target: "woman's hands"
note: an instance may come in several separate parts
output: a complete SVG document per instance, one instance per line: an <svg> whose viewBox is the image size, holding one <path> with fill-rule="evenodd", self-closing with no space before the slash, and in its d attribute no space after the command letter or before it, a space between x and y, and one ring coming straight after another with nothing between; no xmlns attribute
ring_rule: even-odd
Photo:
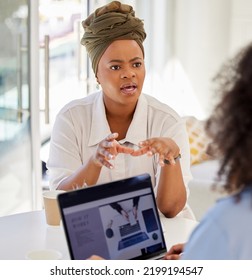
<svg viewBox="0 0 252 280"><path fill-rule="evenodd" d="M135 151L131 148L120 145L116 139L118 137L118 133L113 133L109 135L106 138L100 142L97 148L95 155L93 156L93 160L96 165L100 167L105 166L110 169L113 169L114 167L110 162L110 160L113 160L118 154L119 153L131 154Z"/></svg>
<svg viewBox="0 0 252 280"><path fill-rule="evenodd" d="M164 164L164 159L168 160L172 165L176 164L174 159L178 157L180 153L180 150L178 146L171 138L161 137L157 137L155 138L151 138L146 140L139 143L140 149L133 152L131 156L137 156L142 155L146 153L147 155L152 156L155 154L159 154L159 163L162 167Z"/></svg>
<svg viewBox="0 0 252 280"><path fill-rule="evenodd" d="M111 163L111 160L115 159L118 154L121 153L127 154L133 156L140 156L146 154L150 156L157 154L159 155L159 163L162 167L164 164L164 159L168 159L171 164L175 164L174 158L178 156L179 152L179 149L175 142L171 139L162 137L148 139L140 143L140 148L136 150L132 148L123 146L117 141L118 133L112 133L100 142L97 147L95 152L84 165L80 166L80 168L74 173L68 177L61 181L57 189L68 190L72 190L76 186L83 186L83 182L90 186L96 184L100 174L102 166L105 166L110 169L114 169L113 163ZM173 176L177 176L176 173L172 172ZM165 180L160 180L167 182L166 178Z"/></svg>
<svg viewBox="0 0 252 280"><path fill-rule="evenodd" d="M93 161L96 165L100 167L105 166L110 169L114 168L110 161L114 159L120 153L129 154L133 156L140 156L146 153L148 156L152 156L155 154L159 154L159 163L162 167L164 164L165 159L169 161L173 166L175 163L175 158L180 154L180 150L178 146L171 138L161 137L150 138L139 143L140 149L136 150L131 148L120 145L116 139L118 137L118 133L112 133L99 143L95 154L93 157Z"/></svg>

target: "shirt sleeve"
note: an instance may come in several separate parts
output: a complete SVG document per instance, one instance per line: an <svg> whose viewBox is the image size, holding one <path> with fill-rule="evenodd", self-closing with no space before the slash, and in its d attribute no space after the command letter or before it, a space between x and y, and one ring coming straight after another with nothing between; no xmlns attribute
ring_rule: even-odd
<svg viewBox="0 0 252 280"><path fill-rule="evenodd" d="M61 113L57 116L51 136L50 143L50 149L49 158L47 163L47 167L49 171L49 184L51 189L56 189L62 180L71 175L82 163L81 155L80 155L78 147L78 132L75 128L72 120L68 111Z"/></svg>

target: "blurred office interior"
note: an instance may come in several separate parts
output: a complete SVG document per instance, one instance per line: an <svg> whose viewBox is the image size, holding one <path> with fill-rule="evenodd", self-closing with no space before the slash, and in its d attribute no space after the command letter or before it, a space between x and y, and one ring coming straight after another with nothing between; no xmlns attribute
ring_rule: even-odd
<svg viewBox="0 0 252 280"><path fill-rule="evenodd" d="M48 156L51 130L57 113L63 105L73 99L84 97L96 89L96 83L84 47L79 44L83 33L81 22L93 9L111 1L97 0L18 0L6 1L0 0L0 7L0 182L0 216L40 209L42 208L41 195L43 189L49 188L44 165ZM137 16L144 20L147 38L144 44L147 75L143 91L172 106L182 116L194 116L199 119L205 119L209 114L213 105L211 82L214 75L224 61L251 40L252 20L252 2L248 0L131 0L120 2L130 4L134 7Z"/></svg>

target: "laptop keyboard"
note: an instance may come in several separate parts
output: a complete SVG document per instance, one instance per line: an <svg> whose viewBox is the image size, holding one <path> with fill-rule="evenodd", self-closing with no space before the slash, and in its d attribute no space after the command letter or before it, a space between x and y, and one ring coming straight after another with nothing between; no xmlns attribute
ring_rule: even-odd
<svg viewBox="0 0 252 280"><path fill-rule="evenodd" d="M145 232L141 232L139 233L138 233L134 235L124 238L119 242L118 249L120 250L136 244L144 241L150 238L148 236Z"/></svg>
<svg viewBox="0 0 252 280"><path fill-rule="evenodd" d="M121 237L125 236L132 233L139 231L140 229L139 221L136 221L138 222L132 225L129 223L122 226L120 226L120 229L119 227Z"/></svg>

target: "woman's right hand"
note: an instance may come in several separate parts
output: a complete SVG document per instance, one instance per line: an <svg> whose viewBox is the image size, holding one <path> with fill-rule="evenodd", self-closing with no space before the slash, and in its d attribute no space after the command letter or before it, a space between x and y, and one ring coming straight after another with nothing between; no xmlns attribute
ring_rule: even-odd
<svg viewBox="0 0 252 280"><path fill-rule="evenodd" d="M105 166L110 169L113 169L114 167L110 162L110 160L113 160L118 154L119 153L131 154L135 151L131 148L120 145L116 139L118 137L118 133L113 133L109 135L106 138L100 142L98 146L95 154L93 157L93 161L96 165L100 167Z"/></svg>

